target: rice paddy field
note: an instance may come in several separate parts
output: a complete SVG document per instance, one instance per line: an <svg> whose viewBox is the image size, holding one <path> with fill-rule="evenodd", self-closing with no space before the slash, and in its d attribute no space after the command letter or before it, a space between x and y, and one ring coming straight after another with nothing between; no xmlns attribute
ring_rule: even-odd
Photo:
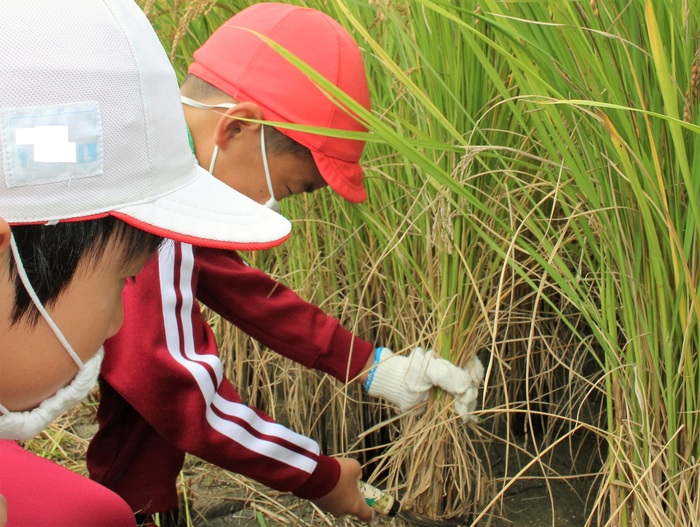
<svg viewBox="0 0 700 527"><path fill-rule="evenodd" d="M211 314L232 379L247 402L319 441L326 453L356 456L364 465L365 479L401 498L406 507L439 521L466 516L473 525L700 526L700 307L699 296L700 250L700 8L695 0L309 0L297 3L325 11L347 27L363 49L374 108L367 113L327 85L329 95L359 114L369 130L365 155L367 203L352 206L326 190L282 203L282 212L294 222L293 236L280 249L245 256L366 339L404 353L421 344L462 366L476 353L487 368L476 424L464 425L451 413L449 397L436 391L422 416L402 415L360 391L281 359ZM190 525L355 525L351 520L327 518L309 506L191 458L181 480ZM142 0L181 78L194 50L225 20L252 1ZM83 447L90 431L93 400L75 411L82 432L62 421L28 445L81 472ZM202 499L214 499L229 512L198 516Z"/></svg>

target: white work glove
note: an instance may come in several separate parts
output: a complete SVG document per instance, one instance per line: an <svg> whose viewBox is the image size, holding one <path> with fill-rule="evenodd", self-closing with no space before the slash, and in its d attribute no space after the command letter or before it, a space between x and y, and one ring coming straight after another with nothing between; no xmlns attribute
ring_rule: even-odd
<svg viewBox="0 0 700 527"><path fill-rule="evenodd" d="M434 356L432 350L426 351L419 347L413 350L409 356L396 355L389 348L378 348L375 352L375 361L365 384L365 389L370 395L383 398L396 405L404 412L414 408L427 400L430 390L434 387L439 387L454 397L454 409L464 422L476 421L476 417L472 415L477 403L478 388L483 379L484 369L477 356L473 356L463 370L447 360Z"/></svg>

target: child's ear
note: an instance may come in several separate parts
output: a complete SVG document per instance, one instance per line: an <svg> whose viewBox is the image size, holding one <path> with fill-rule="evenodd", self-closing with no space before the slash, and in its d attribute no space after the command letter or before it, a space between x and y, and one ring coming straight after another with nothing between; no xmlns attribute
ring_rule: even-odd
<svg viewBox="0 0 700 527"><path fill-rule="evenodd" d="M263 116L262 109L255 103L249 102L236 103L235 107L226 110L217 123L215 131L215 141L219 148L225 148L228 141L234 140L246 133L253 132L260 133L260 123L247 121L241 119L249 119L262 120Z"/></svg>
<svg viewBox="0 0 700 527"><path fill-rule="evenodd" d="M8 250L10 246L10 228L6 221L2 218L0 218L0 254L4 254Z"/></svg>

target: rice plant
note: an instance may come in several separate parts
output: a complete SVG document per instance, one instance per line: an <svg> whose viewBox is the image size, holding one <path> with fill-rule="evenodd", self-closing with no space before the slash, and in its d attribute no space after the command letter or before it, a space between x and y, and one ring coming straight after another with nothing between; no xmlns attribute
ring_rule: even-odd
<svg viewBox="0 0 700 527"><path fill-rule="evenodd" d="M527 478L529 467L546 466L552 446L590 432L600 441L603 464L596 495L589 502L588 525L696 525L698 520L699 390L698 264L700 105L700 11L693 1L640 0L603 2L462 0L306 0L305 4L325 11L349 28L364 49L373 100L373 114L363 116L372 133L366 152L368 203L354 207L325 191L282 208L295 224L293 238L279 250L249 257L367 339L405 353L416 345L430 346L458 365L477 353L488 366L479 426L467 427L456 421L444 394L436 393L423 416L400 416L349 388L276 358L215 318L222 342L230 344L230 374L244 390L246 400L318 439L328 453L355 453L364 459L370 478L400 495L408 505L437 519L469 514L485 524L513 482L492 478L488 444L498 441L516 449L515 436L525 434L535 453L517 478ZM252 2L148 1L146 7L181 76L193 50L228 16Z"/></svg>

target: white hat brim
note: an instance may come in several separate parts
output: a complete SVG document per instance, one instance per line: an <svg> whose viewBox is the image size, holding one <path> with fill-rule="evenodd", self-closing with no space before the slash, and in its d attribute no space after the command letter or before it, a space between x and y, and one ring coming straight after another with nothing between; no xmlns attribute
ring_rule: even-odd
<svg viewBox="0 0 700 527"><path fill-rule="evenodd" d="M212 176L200 167L196 165L197 175L190 183L173 192L149 202L126 206L110 212L114 216L131 225L160 236L200 246L237 250L258 250L273 247L283 242L290 235L291 225L287 219L236 191Z"/></svg>

